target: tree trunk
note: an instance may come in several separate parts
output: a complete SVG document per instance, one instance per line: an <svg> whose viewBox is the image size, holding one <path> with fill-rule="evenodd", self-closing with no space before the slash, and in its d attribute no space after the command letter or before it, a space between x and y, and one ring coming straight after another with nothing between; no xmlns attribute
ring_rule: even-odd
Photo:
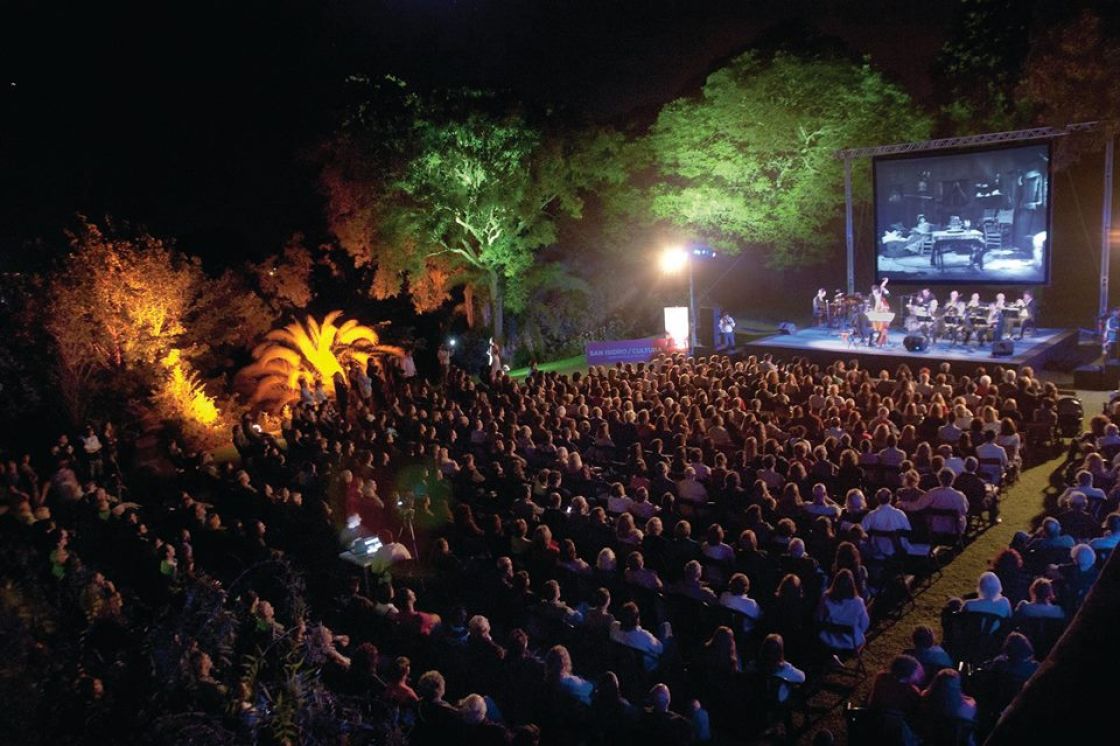
<svg viewBox="0 0 1120 746"><path fill-rule="evenodd" d="M503 290L501 286L501 278L498 272L493 270L489 272L490 286L490 300L492 312L493 336L495 340L504 345L504 303Z"/></svg>

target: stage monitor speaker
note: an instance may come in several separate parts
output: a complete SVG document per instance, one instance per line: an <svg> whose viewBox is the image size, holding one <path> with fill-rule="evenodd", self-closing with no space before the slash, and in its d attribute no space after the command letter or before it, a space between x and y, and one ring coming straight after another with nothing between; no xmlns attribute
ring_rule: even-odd
<svg viewBox="0 0 1120 746"><path fill-rule="evenodd" d="M785 321L780 323L778 327L779 330L779 334L786 335L792 335L797 333L797 328L796 323Z"/></svg>
<svg viewBox="0 0 1120 746"><path fill-rule="evenodd" d="M924 352L928 349L929 343L928 338L923 335L907 335L904 339L903 344L907 351L914 352Z"/></svg>
<svg viewBox="0 0 1120 746"><path fill-rule="evenodd" d="M992 342L992 357L1006 357L1013 356L1015 352L1014 343L1013 339L1003 339Z"/></svg>

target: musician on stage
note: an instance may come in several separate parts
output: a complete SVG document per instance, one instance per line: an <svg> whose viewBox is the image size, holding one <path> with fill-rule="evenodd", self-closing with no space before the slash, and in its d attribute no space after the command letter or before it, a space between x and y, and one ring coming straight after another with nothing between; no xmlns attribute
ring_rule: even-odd
<svg viewBox="0 0 1120 746"><path fill-rule="evenodd" d="M889 278L884 278L880 285L872 288L871 293L871 306L869 310L879 312L889 312L891 308L887 299L890 293L886 286L888 282ZM872 326L875 332L874 336L874 346L884 346L887 340L887 331L889 324L886 322L873 322Z"/></svg>
<svg viewBox="0 0 1120 746"><path fill-rule="evenodd" d="M963 344L967 345L971 338L975 336L979 345L983 343L983 339L986 329L982 320L978 327L977 320L983 317L986 321L987 309L981 304L979 293L973 293L965 306Z"/></svg>
<svg viewBox="0 0 1120 746"><path fill-rule="evenodd" d="M946 303L939 318L935 319L934 326L934 339L950 335L955 343L962 329L967 329L967 320L965 315L966 303L961 299L958 291L954 290L950 292L949 298Z"/></svg>
<svg viewBox="0 0 1120 746"><path fill-rule="evenodd" d="M826 326L829 322L829 305L825 288L820 288L812 301L812 306L813 316L818 326Z"/></svg>
<svg viewBox="0 0 1120 746"><path fill-rule="evenodd" d="M992 330L990 335L992 343L1002 341L1005 331L1005 320L1003 312L1006 307L1006 298L1004 293L997 293L995 303L990 306L987 321L989 326Z"/></svg>
<svg viewBox="0 0 1120 746"><path fill-rule="evenodd" d="M1104 349L1105 355L1108 360L1115 360L1120 359L1120 307L1113 309L1105 322L1104 337Z"/></svg>
<svg viewBox="0 0 1120 746"><path fill-rule="evenodd" d="M966 306L965 302L961 299L958 291L954 290L950 292L949 298L945 305L944 310L945 313L954 313L959 316L963 316Z"/></svg>
<svg viewBox="0 0 1120 746"><path fill-rule="evenodd" d="M931 302L935 300L935 298L929 288L924 288L915 296L914 305L924 308L928 308Z"/></svg>
<svg viewBox="0 0 1120 746"><path fill-rule="evenodd" d="M1037 309L1037 305L1032 293L1029 289L1024 291L1021 297L1015 304L1019 309L1019 322L1020 326L1018 340L1022 340L1029 325L1033 333L1037 328L1037 321L1036 317Z"/></svg>

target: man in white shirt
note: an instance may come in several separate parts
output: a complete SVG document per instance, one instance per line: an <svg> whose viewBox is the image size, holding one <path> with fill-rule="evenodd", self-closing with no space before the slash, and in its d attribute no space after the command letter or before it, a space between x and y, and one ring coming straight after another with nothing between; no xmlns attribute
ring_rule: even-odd
<svg viewBox="0 0 1120 746"><path fill-rule="evenodd" d="M1105 433L1102 437L1098 439L1097 446L1101 449L1120 446L1120 427L1113 423L1111 423L1105 426Z"/></svg>
<svg viewBox="0 0 1120 746"><path fill-rule="evenodd" d="M939 446L937 452L944 460L944 466L952 471L955 476L959 476L964 470L964 459L954 453L952 447L946 444Z"/></svg>
<svg viewBox="0 0 1120 746"><path fill-rule="evenodd" d="M897 447L897 440L896 436L892 434L887 437L886 442L886 447L879 452L879 463L887 466L896 467L900 466L907 456L905 451Z"/></svg>
<svg viewBox="0 0 1120 746"><path fill-rule="evenodd" d="M690 466L685 469L684 478L677 482L678 494L680 499L693 504L702 504L707 502L708 494L705 487L697 478L696 471Z"/></svg>
<svg viewBox="0 0 1120 746"><path fill-rule="evenodd" d="M373 560L373 566L381 571L386 570L396 563L413 559L407 546L395 541L393 532L389 529L384 529L377 534L382 544L375 554Z"/></svg>
<svg viewBox="0 0 1120 746"><path fill-rule="evenodd" d="M416 376L417 370L411 349L407 349L401 360L401 368L403 378L410 379Z"/></svg>
<svg viewBox="0 0 1120 746"><path fill-rule="evenodd" d="M821 516L826 516L834 520L839 518L841 513L841 509L839 505L829 498L826 486L822 483L815 483L812 489L812 501L805 504L804 509L806 513L814 517Z"/></svg>
<svg viewBox="0 0 1120 746"><path fill-rule="evenodd" d="M1070 497L1074 492L1083 493L1088 500L1090 506L1097 506L1103 504L1095 501L1107 499L1107 495L1104 490L1093 486L1093 477L1092 473L1086 470L1080 470L1076 476L1076 485L1067 488L1058 499L1058 506L1065 507L1069 502Z"/></svg>
<svg viewBox="0 0 1120 746"><path fill-rule="evenodd" d="M643 662L646 669L651 671L656 669L660 657L664 649L663 643L655 636L640 626L640 619L639 610L636 604L632 602L626 602L619 611L619 619L611 624L610 640L639 651L643 653Z"/></svg>
<svg viewBox="0 0 1120 746"><path fill-rule="evenodd" d="M938 474L939 487L932 489L917 501L914 510L918 511L926 509L945 510L953 510L958 514L955 521L948 517L936 516L930 521L931 532L938 534L963 534L967 525L967 517L969 506L967 498L964 494L951 486L956 477L953 471L944 467Z"/></svg>
<svg viewBox="0 0 1120 746"><path fill-rule="evenodd" d="M990 479L995 486L1000 484L1009 462L1006 450L995 442L996 434L995 430L985 430L984 435L984 442L976 447L976 456L981 463L979 471ZM992 463L983 463L987 461L998 461L998 464Z"/></svg>
<svg viewBox="0 0 1120 746"><path fill-rule="evenodd" d="M963 432L953 421L950 421L938 430L938 438L943 443L955 445L960 439Z"/></svg>
<svg viewBox="0 0 1120 746"><path fill-rule="evenodd" d="M868 513L860 523L865 532L876 531L890 532L899 531L911 531L911 526L907 513L891 505L892 493L888 488L881 488L876 493L877 507ZM869 543L876 557L881 558L894 556L895 550L894 542L885 537L871 537ZM903 535L901 542L904 550L908 550L909 546L907 538Z"/></svg>

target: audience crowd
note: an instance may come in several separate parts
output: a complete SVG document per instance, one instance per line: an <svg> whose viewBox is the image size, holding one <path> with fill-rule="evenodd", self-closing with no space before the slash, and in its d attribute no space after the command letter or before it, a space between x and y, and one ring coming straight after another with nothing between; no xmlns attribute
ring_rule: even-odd
<svg viewBox="0 0 1120 746"><path fill-rule="evenodd" d="M140 453L123 464L111 424L60 438L42 454L11 443L0 485L0 567L9 600L31 611L4 616L10 665L38 670L43 692L18 718L46 736L93 742L158 740L158 733L204 733L213 741L381 740L395 733L411 743L704 743L715 730L742 736L790 722L805 689L830 672L857 670L873 623L906 604L913 586L984 525L999 520L1000 491L1031 451L1054 440L1058 395L1054 385L998 367L967 377L904 367L875 376L856 365L674 357L568 376L535 372L522 382L498 372L481 382L452 367L432 383L412 375L370 384L376 370L336 377L337 399L309 393L285 415L281 433L262 432L247 416L234 430L235 460L187 452L171 441L164 469ZM1099 558L1120 538L1114 458L1120 439L1109 418L1097 418L1077 446L1069 488L1035 534L1021 534L978 581L977 593L946 608L942 648L930 627L915 629L913 646L876 677L868 708L879 714L875 725L929 734L949 722L991 719L1030 672L1054 628L1072 614L1094 580Z"/></svg>

